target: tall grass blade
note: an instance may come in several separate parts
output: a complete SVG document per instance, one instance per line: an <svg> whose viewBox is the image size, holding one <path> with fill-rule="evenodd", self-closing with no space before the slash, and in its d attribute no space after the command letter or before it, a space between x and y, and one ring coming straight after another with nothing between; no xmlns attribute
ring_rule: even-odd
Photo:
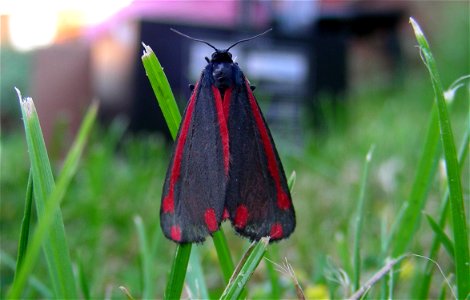
<svg viewBox="0 0 470 300"><path fill-rule="evenodd" d="M180 299L183 287L187 269L188 264L191 252L192 244L188 243L186 244L180 244L176 247L176 251L173 260L172 266L168 280L164 296L164 299Z"/></svg>
<svg viewBox="0 0 470 300"><path fill-rule="evenodd" d="M127 288L123 286L119 286L119 288L121 291L121 292L125 294L127 299L130 300L135 300L135 299Z"/></svg>
<svg viewBox="0 0 470 300"><path fill-rule="evenodd" d="M65 231L60 211L60 203L77 168L80 156L97 114L98 105L94 103L87 112L76 139L65 160L64 165L56 185L54 183L52 172L35 108L31 98L22 99L18 90L25 127L26 136L31 162L33 177L34 192L39 220L23 263L8 294L8 298L19 298L29 275L30 275L35 264L42 245L45 253L49 272L51 276L56 298L78 298L68 248L65 237Z"/></svg>
<svg viewBox="0 0 470 300"><path fill-rule="evenodd" d="M209 294L205 282L204 276L201 265L201 261L199 251L197 247L193 248L190 256L189 265L186 277L186 281L189 292L189 298L194 299L209 299Z"/></svg>
<svg viewBox="0 0 470 300"><path fill-rule="evenodd" d="M360 239L362 235L362 228L363 226L364 212L365 194L370 164L373 152L374 146L371 146L367 154L365 159L363 172L362 176L358 202L357 207L355 223L354 225L355 229L354 235L353 254L354 277L353 288L354 290L358 290L360 285L360 272L361 268L360 251Z"/></svg>
<svg viewBox="0 0 470 300"><path fill-rule="evenodd" d="M144 51L142 57L142 61L148 77L156 97L173 139L176 138L178 130L181 120L181 116L176 102L170 86L166 76L160 63L152 49L143 43Z"/></svg>
<svg viewBox="0 0 470 300"><path fill-rule="evenodd" d="M152 254L149 245L143 222L141 216L135 216L134 219L134 225L135 223L138 238L139 252L141 264L143 281L142 288L142 299L150 299L154 297L155 276L153 271L155 266Z"/></svg>
<svg viewBox="0 0 470 300"><path fill-rule="evenodd" d="M53 292L39 279L36 276L32 275L28 277L28 285L39 293L40 296L45 299L49 299L53 298ZM14 271L16 270L15 266L16 264L14 258L12 257L7 253L1 250L0 251L0 265L3 265Z"/></svg>
<svg viewBox="0 0 470 300"><path fill-rule="evenodd" d="M430 75L435 95L438 111L440 134L443 147L446 166L447 177L449 188L449 196L451 212L453 237L455 246L454 251L457 291L457 295L459 299L465 299L470 291L470 258L468 242L468 234L460 175L460 170L458 163L451 123L448 114L444 93L435 61L427 41L418 23L411 17L410 22L414 30L415 35L420 47L423 58Z"/></svg>
<svg viewBox="0 0 470 300"><path fill-rule="evenodd" d="M454 254L454 246L452 242L445 232L441 228L438 224L430 215L426 214L425 215L427 220L430 226L439 240L446 250L451 258L455 259Z"/></svg>
<svg viewBox="0 0 470 300"><path fill-rule="evenodd" d="M443 300L447 299L446 294L447 289L447 285L443 284L440 291L438 298L439 300Z"/></svg>
<svg viewBox="0 0 470 300"><path fill-rule="evenodd" d="M83 263L81 259L79 259L77 265L78 271L77 269L78 277L78 284L81 290L84 299L89 300L87 299L91 299L89 284L90 277L86 276L85 269Z"/></svg>
<svg viewBox="0 0 470 300"><path fill-rule="evenodd" d="M392 227L390 237L385 248L388 250L391 245L391 253L392 257L396 257L406 252L420 222L421 212L426 202L427 196L437 168L438 160L440 151L439 142L439 133L437 109L435 104L432 109L431 115L426 135L424 144L415 175L409 199L404 202L398 217Z"/></svg>
<svg viewBox="0 0 470 300"><path fill-rule="evenodd" d="M293 171L292 172L288 179L288 187L290 192L292 193L293 189L295 185L296 179L296 173L297 172Z"/></svg>
<svg viewBox="0 0 470 300"><path fill-rule="evenodd" d="M30 169L27 186L26 193L24 213L21 225L20 231L20 235L18 247L18 251L16 265L16 270L20 270L27 249L29 238L31 219L31 214L33 198L33 187L32 176L32 172ZM17 276L17 272L15 272L15 277Z"/></svg>
<svg viewBox="0 0 470 300"><path fill-rule="evenodd" d="M228 283L232 274L234 270L234 264L226 240L224 232L220 229L214 232L212 237L214 245L216 249L221 269L223 274L224 280L226 284Z"/></svg>
<svg viewBox="0 0 470 300"><path fill-rule="evenodd" d="M434 266L431 260L428 259L423 271L423 275L418 282L420 283L420 287L414 290L419 293L414 298L424 299L428 298L429 291L432 277L433 273L432 270ZM468 128L463 139L459 152L459 166L462 172L469 150L470 128ZM441 201L439 217L439 227L444 228L446 223L446 219L448 214L449 202L449 193L448 188L443 196L443 200ZM440 246L440 239L435 235L429 253L428 257L433 260L435 259L438 253Z"/></svg>
<svg viewBox="0 0 470 300"><path fill-rule="evenodd" d="M251 276L262 259L269 243L269 237L264 237L266 238L261 238L261 240L252 244L246 252L244 256L240 262L237 266L229 282L220 298L221 299L238 299Z"/></svg>
<svg viewBox="0 0 470 300"><path fill-rule="evenodd" d="M144 51L142 57L142 61L148 77L168 127L173 139L177 138L176 137L181 120L181 116L170 86L162 67L152 49L143 43ZM164 296L165 299L171 299L180 298L183 286L191 251L191 244L182 244L176 246L173 262Z"/></svg>
<svg viewBox="0 0 470 300"><path fill-rule="evenodd" d="M142 61L148 77L153 89L173 139L176 138L181 119L181 115L167 79L162 67L152 49L143 43L144 51L142 57ZM190 253L191 245L185 245L183 249L178 249L182 246L178 245L175 254L173 266L178 266L179 270L185 274L177 274L177 271L172 269L169 276L177 276L169 279L165 295L169 293L173 296L180 297L183 285ZM233 264L222 229L220 228L213 236L214 242L218 255L224 277L227 281L233 270ZM175 288L168 286L175 283L180 289L178 296ZM176 257L176 255L184 255L188 257ZM186 261L186 266L180 265ZM178 281L183 279L183 283Z"/></svg>
<svg viewBox="0 0 470 300"><path fill-rule="evenodd" d="M275 250L275 247L270 247L270 250L266 252L265 256L267 263L265 264L267 270L270 283L271 290L271 294L270 295L271 299L280 299L281 297L281 286L278 274L279 273L275 268L275 264L272 262L275 261L274 257L277 257L277 254Z"/></svg>

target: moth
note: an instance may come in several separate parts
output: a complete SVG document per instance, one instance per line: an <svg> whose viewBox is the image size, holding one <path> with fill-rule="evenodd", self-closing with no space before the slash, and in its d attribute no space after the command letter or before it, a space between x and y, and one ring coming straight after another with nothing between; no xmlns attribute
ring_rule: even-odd
<svg viewBox="0 0 470 300"><path fill-rule="evenodd" d="M192 88L192 93L183 115L163 187L160 215L161 227L165 236L176 243L203 242L207 236L218 230L222 221L229 219L237 233L252 240L258 240L263 237L270 236L270 242L286 238L294 231L296 223L294 208L283 167L267 124L253 93L254 89L238 65L233 59L229 50L237 44L251 40L267 32L236 42L226 49L220 50L204 40L196 39L172 29L174 32L196 41L206 44L215 50L210 59L206 57L207 65L202 71L200 78Z"/></svg>

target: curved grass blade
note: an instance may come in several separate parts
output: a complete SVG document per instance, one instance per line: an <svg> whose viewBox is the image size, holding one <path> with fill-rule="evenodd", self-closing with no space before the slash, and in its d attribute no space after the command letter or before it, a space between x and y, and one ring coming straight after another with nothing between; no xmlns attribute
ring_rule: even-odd
<svg viewBox="0 0 470 300"><path fill-rule="evenodd" d="M230 279L234 269L234 264L226 240L224 232L220 229L214 232L212 236L214 245L216 249L221 268L224 278L226 285Z"/></svg>
<svg viewBox="0 0 470 300"><path fill-rule="evenodd" d="M416 298L421 299L426 299L428 298L431 281L433 273L432 270L434 266L431 260L427 260L427 262L424 268L422 277L418 282L420 283L420 287L416 289L417 295L412 295ZM468 128L463 139L463 142L459 151L459 166L462 172L469 150L470 128ZM439 218L439 225L442 229L445 226L448 213L449 203L449 193L448 188L445 193L441 202ZM435 236L432 243L429 253L428 257L433 260L435 259L438 253L440 246L440 242L439 237Z"/></svg>
<svg viewBox="0 0 470 300"><path fill-rule="evenodd" d="M78 298L68 248L65 237L65 231L60 212L60 203L76 171L81 154L97 114L97 103L92 104L85 117L75 141L65 160L64 165L56 185L54 183L53 177L37 115L33 102L31 98L22 99L18 91L20 98L33 174L34 194L39 218L36 230L33 235L22 265L6 298L20 298L28 277L31 273L37 259L42 245L47 258L48 267L52 279L56 298Z"/></svg>
<svg viewBox="0 0 470 300"><path fill-rule="evenodd" d="M20 230L20 237L18 247L18 251L16 265L16 270L20 269L27 249L29 238L31 218L31 214L33 198L33 187L32 176L32 172L30 169L27 186L26 193L25 206L24 213ZM17 276L17 272L15 272L15 277Z"/></svg>
<svg viewBox="0 0 470 300"><path fill-rule="evenodd" d="M148 77L168 127L173 139L176 138L178 130L181 120L181 116L170 86L162 67L152 49L143 43L144 51L141 58ZM164 296L165 299L171 299L180 298L185 278L191 251L191 244L182 244L176 246L175 254L173 260L172 266Z"/></svg>
<svg viewBox="0 0 470 300"><path fill-rule="evenodd" d="M228 284L232 275L234 271L234 265L223 230L221 228L212 234L214 246L215 246L223 276L224 278L225 284ZM244 299L246 295L246 291L243 290L241 294Z"/></svg>
<svg viewBox="0 0 470 300"><path fill-rule="evenodd" d="M181 120L181 115L167 79L162 67L152 49L143 43L144 51L142 57L142 61L148 77L151 84L164 117L173 139L177 138L176 137ZM175 254L173 265L177 270L171 270L165 294L165 298L168 296L179 298L181 294L192 245L187 245L178 245ZM223 274L226 281L229 279L234 267L225 237L221 228L213 234L213 239L219 259ZM179 275L178 270L183 273ZM179 292L176 290L180 288Z"/></svg>
<svg viewBox="0 0 470 300"><path fill-rule="evenodd" d="M180 299L183 287L190 255L192 246L193 244L187 243L177 245L175 254L173 260L172 266L168 280L164 296L164 299Z"/></svg>
<svg viewBox="0 0 470 300"><path fill-rule="evenodd" d="M84 299L89 300L87 299L91 299L90 290L88 282L90 279L90 277L86 275L83 263L81 259L78 259L77 265L78 281L78 285L80 288Z"/></svg>
<svg viewBox="0 0 470 300"><path fill-rule="evenodd" d="M293 189L295 185L296 179L296 173L294 169L288 179L288 187L290 192L292 193Z"/></svg>
<svg viewBox="0 0 470 300"><path fill-rule="evenodd" d="M424 143L413 182L409 199L404 202L393 226L388 240L384 248L388 251L389 245L393 242L391 254L394 258L406 252L410 243L411 242L420 222L421 212L426 202L428 193L437 168L440 151L439 142L439 131L437 110L435 104L432 109L431 115ZM386 253L382 254L385 258Z"/></svg>
<svg viewBox="0 0 470 300"><path fill-rule="evenodd" d="M181 116L169 83L161 65L152 49L148 46L142 43L144 48L144 51L142 57L142 61L148 77L156 97L173 139L177 138L176 137L181 120Z"/></svg>
<svg viewBox="0 0 470 300"><path fill-rule="evenodd" d="M237 266L229 282L220 298L221 299L236 299L240 298L240 296L245 286L258 265L264 256L266 250L269 243L269 237L264 237L266 238L261 238L258 242L254 242L246 252L244 256L240 262Z"/></svg>
<svg viewBox="0 0 470 300"><path fill-rule="evenodd" d="M142 219L140 216L134 217L134 225L135 223L138 238L139 250L141 264L142 283L142 299L150 299L154 297L154 288L155 276L153 271L154 269L154 262L151 250L150 248Z"/></svg>
<svg viewBox="0 0 470 300"><path fill-rule="evenodd" d="M281 297L281 286L278 274L278 271L274 268L275 264L273 262L275 256L277 259L277 252L276 252L274 247L270 247L269 253L268 250L265 255L265 259L269 262L267 263L266 264L266 268L268 273L269 281L270 281L271 293L270 295L271 299L280 299Z"/></svg>
<svg viewBox="0 0 470 300"><path fill-rule="evenodd" d="M436 236L452 258L455 259L454 254L454 246L452 242L445 232L444 232L438 224L430 215L426 214L425 215L427 220L430 226L434 232Z"/></svg>
<svg viewBox="0 0 470 300"><path fill-rule="evenodd" d="M187 288L190 299L209 299L209 294L205 282L204 276L201 265L201 261L198 247L193 248L191 253L189 262L189 266L186 277Z"/></svg>
<svg viewBox="0 0 470 300"><path fill-rule="evenodd" d="M438 113L440 132L444 153L449 191L453 237L455 246L454 251L457 291L458 298L465 299L470 291L470 258L468 242L468 235L462 189L461 185L460 172L451 124L448 114L444 93L435 61L427 41L418 23L411 17L410 22L414 30L415 35L420 47L424 62L429 72L435 95L436 102L438 109Z"/></svg>
<svg viewBox="0 0 470 300"><path fill-rule="evenodd" d="M364 216L364 212L365 194L370 164L374 148L374 146L371 146L367 154L365 159L363 172L361 180L361 185L360 189L358 202L357 207L355 227L354 238L353 254L354 276L353 289L358 291L360 284L360 271L361 267L360 250L360 239L362 235L363 220Z"/></svg>
<svg viewBox="0 0 470 300"><path fill-rule="evenodd" d="M49 299L53 298L53 293L40 279L33 275L31 275L28 279L28 285L39 293L40 297L44 299ZM14 271L16 270L15 267L15 260L7 253L1 250L0 251L0 265L3 265Z"/></svg>
<svg viewBox="0 0 470 300"><path fill-rule="evenodd" d="M135 300L135 299L127 288L123 286L119 286L119 288L121 291L121 292L125 294L127 299L130 300Z"/></svg>
<svg viewBox="0 0 470 300"><path fill-rule="evenodd" d="M173 139L176 138L178 130L181 120L181 116L170 86L162 67L152 49L143 43L144 51L142 57L142 61L148 77L168 127ZM180 298L183 287L191 251L191 244L182 244L176 246L175 254L173 260L172 266L164 296L165 299L171 299Z"/></svg>

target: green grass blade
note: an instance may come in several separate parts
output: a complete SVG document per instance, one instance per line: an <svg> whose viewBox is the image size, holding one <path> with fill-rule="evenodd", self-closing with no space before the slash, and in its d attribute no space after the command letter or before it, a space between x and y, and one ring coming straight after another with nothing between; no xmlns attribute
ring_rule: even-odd
<svg viewBox="0 0 470 300"><path fill-rule="evenodd" d="M53 294L51 290L40 280L36 277L36 276L32 275L28 277L28 285L38 292L41 297L45 299L49 299L53 298ZM7 253L1 250L0 251L0 265L4 265L14 271L16 270L15 265L17 264L13 258Z"/></svg>
<svg viewBox="0 0 470 300"><path fill-rule="evenodd" d="M21 225L19 242L18 247L18 252L16 264L16 270L19 270L24 259L25 254L27 249L29 238L31 219L31 214L33 198L33 187L32 176L32 172L30 169L27 186L26 193L24 213ZM17 272L15 272L15 277L17 276Z"/></svg>
<svg viewBox="0 0 470 300"><path fill-rule="evenodd" d="M204 275L202 271L200 255L199 253L198 246L192 249L189 262L189 266L186 277L186 282L190 293L189 298L192 299L209 299L209 294L205 282Z"/></svg>
<svg viewBox="0 0 470 300"><path fill-rule="evenodd" d="M266 266L270 283L271 291L270 298L273 299L280 299L281 297L281 285L278 274L279 272L274 268L275 264L272 262L275 260L274 257L277 257L277 253L274 252L275 247L271 247L269 251L266 252L265 257L267 261Z"/></svg>
<svg viewBox="0 0 470 300"><path fill-rule="evenodd" d="M374 146L371 146L366 156L361 182L360 190L359 194L356 214L354 238L353 249L353 260L354 276L353 289L355 290L359 289L360 285L360 272L361 268L360 251L360 239L362 235L362 228L363 226L364 212L365 194L370 164L373 152Z"/></svg>
<svg viewBox="0 0 470 300"><path fill-rule="evenodd" d="M148 46L144 44L144 53L142 57L143 64L155 94L158 102L171 134L174 140L176 138L179 125L181 121L181 116L170 86L163 70L153 50ZM233 264L223 231L220 228L213 236L214 244L217 251L224 278L228 280L233 270ZM174 257L174 262L187 263L189 259L190 252L187 252L188 246L183 250L177 249L174 255L189 255L186 257ZM170 278L168 284L172 284L182 278L184 281L184 276L177 275L176 270L172 270L170 274L178 277L176 278ZM172 296L177 291L167 285L167 293L172 290ZM186 268L179 264L179 270L184 270L184 275L186 272ZM182 282L176 286L184 286Z"/></svg>
<svg viewBox="0 0 470 300"><path fill-rule="evenodd" d="M296 179L296 173L297 172L293 171L292 172L288 179L288 187L290 192L292 193L292 191L295 185Z"/></svg>
<svg viewBox="0 0 470 300"><path fill-rule="evenodd" d="M181 116L177 105L170 86L166 76L161 65L152 49L143 43L144 53L142 56L142 61L148 77L156 97L173 139L177 138L176 137L181 120Z"/></svg>
<svg viewBox="0 0 470 300"><path fill-rule="evenodd" d="M442 142L446 164L447 177L449 188L449 195L452 223L452 229L455 249L454 250L457 291L457 297L464 300L470 292L470 257L468 243L468 235L461 183L460 172L451 124L448 114L447 107L442 86L436 64L428 43L418 24L414 19L410 18L410 22L412 26L427 68L429 72L435 95L438 111L440 134Z"/></svg>
<svg viewBox="0 0 470 300"><path fill-rule="evenodd" d="M119 288L124 295L125 295L128 300L135 300L135 299L127 288L123 286L119 286Z"/></svg>
<svg viewBox="0 0 470 300"><path fill-rule="evenodd" d="M165 74L153 50L148 46L144 44L144 53L142 56L142 61L148 77L172 137L176 138L178 130L181 120L181 116L170 86ZM183 286L191 251L191 244L179 244L176 248L172 266L164 296L165 299L173 299L180 298Z"/></svg>
<svg viewBox="0 0 470 300"><path fill-rule="evenodd" d="M176 251L174 256L169 278L167 283L166 290L164 295L164 299L180 299L183 287L187 269L188 264L191 252L192 244L188 243L186 244L177 244Z"/></svg>
<svg viewBox="0 0 470 300"><path fill-rule="evenodd" d="M426 214L425 214L427 221L442 245L444 246L450 256L454 259L454 246L452 242L445 232L444 232L438 224L430 215Z"/></svg>
<svg viewBox="0 0 470 300"><path fill-rule="evenodd" d="M21 105L33 175L34 194L39 218L38 223L22 265L7 298L19 298L29 275L30 275L37 259L42 245L44 251L53 283L55 297L62 298L78 298L68 248L65 237L65 231L60 212L60 203L77 168L80 156L97 114L97 107L96 103L91 106L85 117L75 141L65 160L57 185L54 185L51 168L49 162L36 111L31 98L20 99Z"/></svg>
<svg viewBox="0 0 470 300"><path fill-rule="evenodd" d="M142 289L142 299L150 299L156 296L153 294L155 293L154 288L155 284L154 283L156 279L153 271L154 269L154 262L152 254L149 245L142 219L139 215L134 218L134 225L135 223L138 238L139 250L142 272L142 282L143 280Z"/></svg>
<svg viewBox="0 0 470 300"><path fill-rule="evenodd" d="M279 277L279 272L275 269L275 265L273 262L278 260L278 254L277 249L279 249L275 246L270 248L270 251L265 253L265 257L268 262L266 266L270 283L271 291L270 295L271 299L280 299L282 291L281 286L281 281ZM290 192L292 193L296 180L296 173L294 169L288 179L288 187ZM246 298L246 290L241 294L242 298Z"/></svg>
<svg viewBox="0 0 470 300"><path fill-rule="evenodd" d="M232 274L234 270L234 264L226 240L225 236L222 230L220 229L214 232L212 237L214 245L216 249L220 265L226 285L228 283Z"/></svg>
<svg viewBox="0 0 470 300"><path fill-rule="evenodd" d="M269 243L269 238L266 237L255 243L253 243L247 251L237 267L234 272L220 299L238 299L242 293L243 290L248 281L258 265L264 256L266 250Z"/></svg>
<svg viewBox="0 0 470 300"><path fill-rule="evenodd" d="M448 299L446 296L447 289L447 285L446 284L442 284L439 294L438 298L439 300L443 300Z"/></svg>
<svg viewBox="0 0 470 300"><path fill-rule="evenodd" d="M81 290L83 297L83 298L87 300L92 298L91 297L90 290L88 281L90 280L90 277L86 276L85 270L81 259L80 258L77 264L78 271L77 269L78 277L78 284Z"/></svg>
<svg viewBox="0 0 470 300"><path fill-rule="evenodd" d="M427 262L424 268L422 278L417 282L421 283L419 289L415 289L418 293L415 298L423 299L427 299L428 297L433 271L434 265L431 260L427 260ZM464 165L469 152L470 128L468 128L463 139L459 152L459 164L461 171L464 169ZM439 227L444 228L448 212L449 204L449 193L448 188L445 193L441 202L439 217ZM428 256L430 259L435 260L437 256L440 246L440 239L436 236L435 236L432 243L430 251Z"/></svg>
<svg viewBox="0 0 470 300"><path fill-rule="evenodd" d="M440 151L439 144L439 135L438 118L436 106L434 105L432 110L423 148L418 164L417 170L414 179L409 199L403 203L399 216L392 227L390 237L387 243L386 250L393 242L391 253L394 258L406 252L420 222L421 212L426 202L427 196L437 168L438 160Z"/></svg>

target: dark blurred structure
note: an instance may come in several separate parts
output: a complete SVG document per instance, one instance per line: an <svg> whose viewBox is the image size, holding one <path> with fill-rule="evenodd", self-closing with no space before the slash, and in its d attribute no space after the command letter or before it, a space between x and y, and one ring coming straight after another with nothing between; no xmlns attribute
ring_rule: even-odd
<svg viewBox="0 0 470 300"><path fill-rule="evenodd" d="M100 116L103 122L108 122L118 115L125 115L129 120L129 129L134 132L157 131L168 132L140 59L142 41L151 46L160 60L178 101L182 109L190 95L188 85L194 83L205 65L204 56L210 56L213 50L205 45L184 38L170 31L171 26L191 36L207 40L222 49L237 40L252 36L272 27L272 32L258 39L237 46L231 50L248 78L258 87L256 94L266 117L274 132L296 142L301 142L301 120L304 115L316 125L321 125L322 117L318 99L325 95L334 101L341 101L350 83L351 48L358 39L366 45L370 36L380 37L382 47L369 46L369 53L382 52L393 67L390 72L396 72L401 63L399 27L406 9L402 2L378 1L340 1L330 0L308 1L134 1L105 22L90 28L84 34L73 28L74 35L72 39L59 40L52 46L34 52L32 56L33 66L38 68L32 72L31 94L37 103L40 116L44 120L46 136L51 136L55 123L62 117L75 129L87 104L95 96L101 101Z"/></svg>
<svg viewBox="0 0 470 300"><path fill-rule="evenodd" d="M269 107L264 111L269 122L288 136L293 132L301 132L300 120L303 106L309 108L314 125L321 126L322 118L318 101L320 95L326 95L334 101L343 98L348 86L348 63L350 40L355 39L363 39L377 33L381 34L385 47L376 51L383 51L394 67L391 71L398 73L401 62L399 27L404 15L404 8L398 6L374 7L364 2L357 1L352 5L324 2L325 7L321 8L304 2L298 7L291 3L278 7L274 4L240 1L235 7L240 18L233 20L235 27L207 27L201 24L169 23L146 18L140 21L140 39L153 48L164 68L177 99L185 101L189 98L188 84L194 83L200 70L204 67L204 56L210 56L213 50L204 45L199 46L206 51L197 52L193 41L176 35L168 29L173 26L186 34L212 42L218 47L248 36L252 36L269 27L273 27L273 32L255 41L237 46L233 51L240 53L239 59L241 68L258 87L257 94L263 100L269 100ZM136 131L145 130L159 130L168 133L160 112L156 107L154 95L141 66L138 62L135 69L135 94L131 111L131 129ZM192 70L193 59L201 62L199 71ZM263 24L254 22L254 12L259 12ZM311 12L302 12L302 8Z"/></svg>

